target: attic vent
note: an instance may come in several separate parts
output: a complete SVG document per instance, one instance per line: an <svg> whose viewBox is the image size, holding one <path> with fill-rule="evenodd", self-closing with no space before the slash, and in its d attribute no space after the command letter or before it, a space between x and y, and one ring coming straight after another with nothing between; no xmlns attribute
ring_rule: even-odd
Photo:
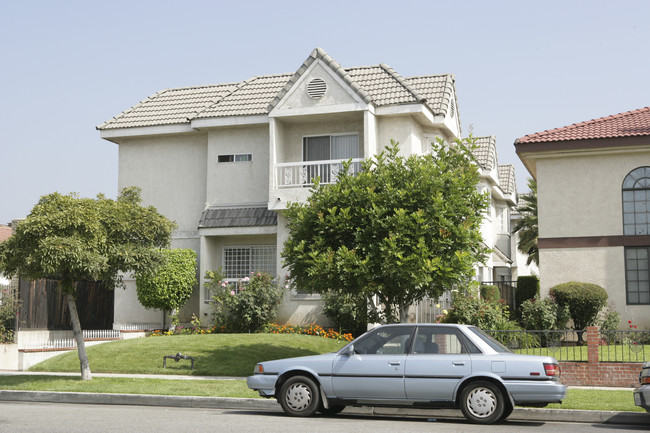
<svg viewBox="0 0 650 433"><path fill-rule="evenodd" d="M455 103L453 99L452 98L450 105L450 117L453 118L454 118L456 110Z"/></svg>
<svg viewBox="0 0 650 433"><path fill-rule="evenodd" d="M308 83L307 88L307 93L310 98L315 99L319 99L323 97L327 89L327 85L326 85L325 81L319 78L314 78Z"/></svg>

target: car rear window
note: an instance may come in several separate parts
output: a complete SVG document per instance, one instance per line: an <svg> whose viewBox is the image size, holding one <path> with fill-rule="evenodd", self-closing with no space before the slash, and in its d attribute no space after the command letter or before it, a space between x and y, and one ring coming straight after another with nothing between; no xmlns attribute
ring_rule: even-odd
<svg viewBox="0 0 650 433"><path fill-rule="evenodd" d="M500 353L512 353L512 351L504 345L492 337L491 335L479 328L473 327L469 327L468 329L479 337L494 350Z"/></svg>

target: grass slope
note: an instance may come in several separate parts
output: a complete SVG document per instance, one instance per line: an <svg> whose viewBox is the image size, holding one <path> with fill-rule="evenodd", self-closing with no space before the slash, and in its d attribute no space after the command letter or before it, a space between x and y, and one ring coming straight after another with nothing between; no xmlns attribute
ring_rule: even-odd
<svg viewBox="0 0 650 433"><path fill-rule="evenodd" d="M124 340L87 347L91 371L107 373L156 374L171 374L217 376L250 376L257 362L268 360L333 352L344 346L344 342L314 336L290 334L211 334L209 335L182 335ZM79 363L77 352L72 351L44 361L32 367L30 371L57 372L79 372ZM173 355L179 352L195 358L194 370L190 370L191 361L187 360L176 362L172 359L167 359L167 368L162 368L164 355Z"/></svg>

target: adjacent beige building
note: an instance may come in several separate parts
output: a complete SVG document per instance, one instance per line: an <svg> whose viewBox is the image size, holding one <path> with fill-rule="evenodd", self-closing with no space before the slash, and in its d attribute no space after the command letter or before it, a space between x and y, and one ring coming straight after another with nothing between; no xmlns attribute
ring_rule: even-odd
<svg viewBox="0 0 650 433"><path fill-rule="evenodd" d="M621 315L625 326L629 320L640 328L649 329L650 322L650 107L575 124L522 137L515 142L517 153L537 182L538 190L540 272L542 289L545 294L554 285L569 281L578 281L598 284L608 291L611 304Z"/></svg>
<svg viewBox="0 0 650 433"><path fill-rule="evenodd" d="M278 275L281 285L285 280L280 254L288 234L282 212L289 202L306 200L313 177L321 176L321 183L335 182L342 161L353 160L352 169L358 169L360 161L381 152L392 139L400 142L402 154L422 154L430 151L430 143L439 137L449 141L461 136L461 131L454 77L448 74L403 78L387 65L344 68L321 49L315 49L295 73L259 76L241 82L162 90L99 126L101 137L119 145L119 188L133 185L141 187L144 204L155 206L179 226L173 237L172 247L192 248L199 253L200 286L184 310L186 318L194 312L205 321L209 320L211 292L205 287L205 271L222 267L228 279L235 280L259 270ZM484 228L487 245L506 244L506 239L488 235L495 220L503 221L500 234L506 234L509 211L502 213L515 203L514 170L498 168L495 146L486 157L493 158L481 168L486 172L482 188L493 196L500 210L489 213ZM322 321L319 296L287 291L280 313L279 321L298 324ZM144 310L137 302L133 281L128 281L128 290L115 292L115 326L131 323L152 323L160 320L160 312ZM497 254L487 266L512 268L512 260L505 254ZM486 281L494 278L493 269L481 269Z"/></svg>

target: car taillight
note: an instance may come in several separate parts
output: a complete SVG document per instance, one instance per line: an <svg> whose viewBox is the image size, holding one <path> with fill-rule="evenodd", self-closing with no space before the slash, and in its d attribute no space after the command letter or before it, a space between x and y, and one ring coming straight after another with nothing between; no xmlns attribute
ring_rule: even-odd
<svg viewBox="0 0 650 433"><path fill-rule="evenodd" d="M264 372L264 368L262 364L256 364L255 368L254 369L254 374L263 374Z"/></svg>
<svg viewBox="0 0 650 433"><path fill-rule="evenodd" d="M544 363L544 369L547 376L551 376L558 377L560 376L560 368L558 364L546 363Z"/></svg>

